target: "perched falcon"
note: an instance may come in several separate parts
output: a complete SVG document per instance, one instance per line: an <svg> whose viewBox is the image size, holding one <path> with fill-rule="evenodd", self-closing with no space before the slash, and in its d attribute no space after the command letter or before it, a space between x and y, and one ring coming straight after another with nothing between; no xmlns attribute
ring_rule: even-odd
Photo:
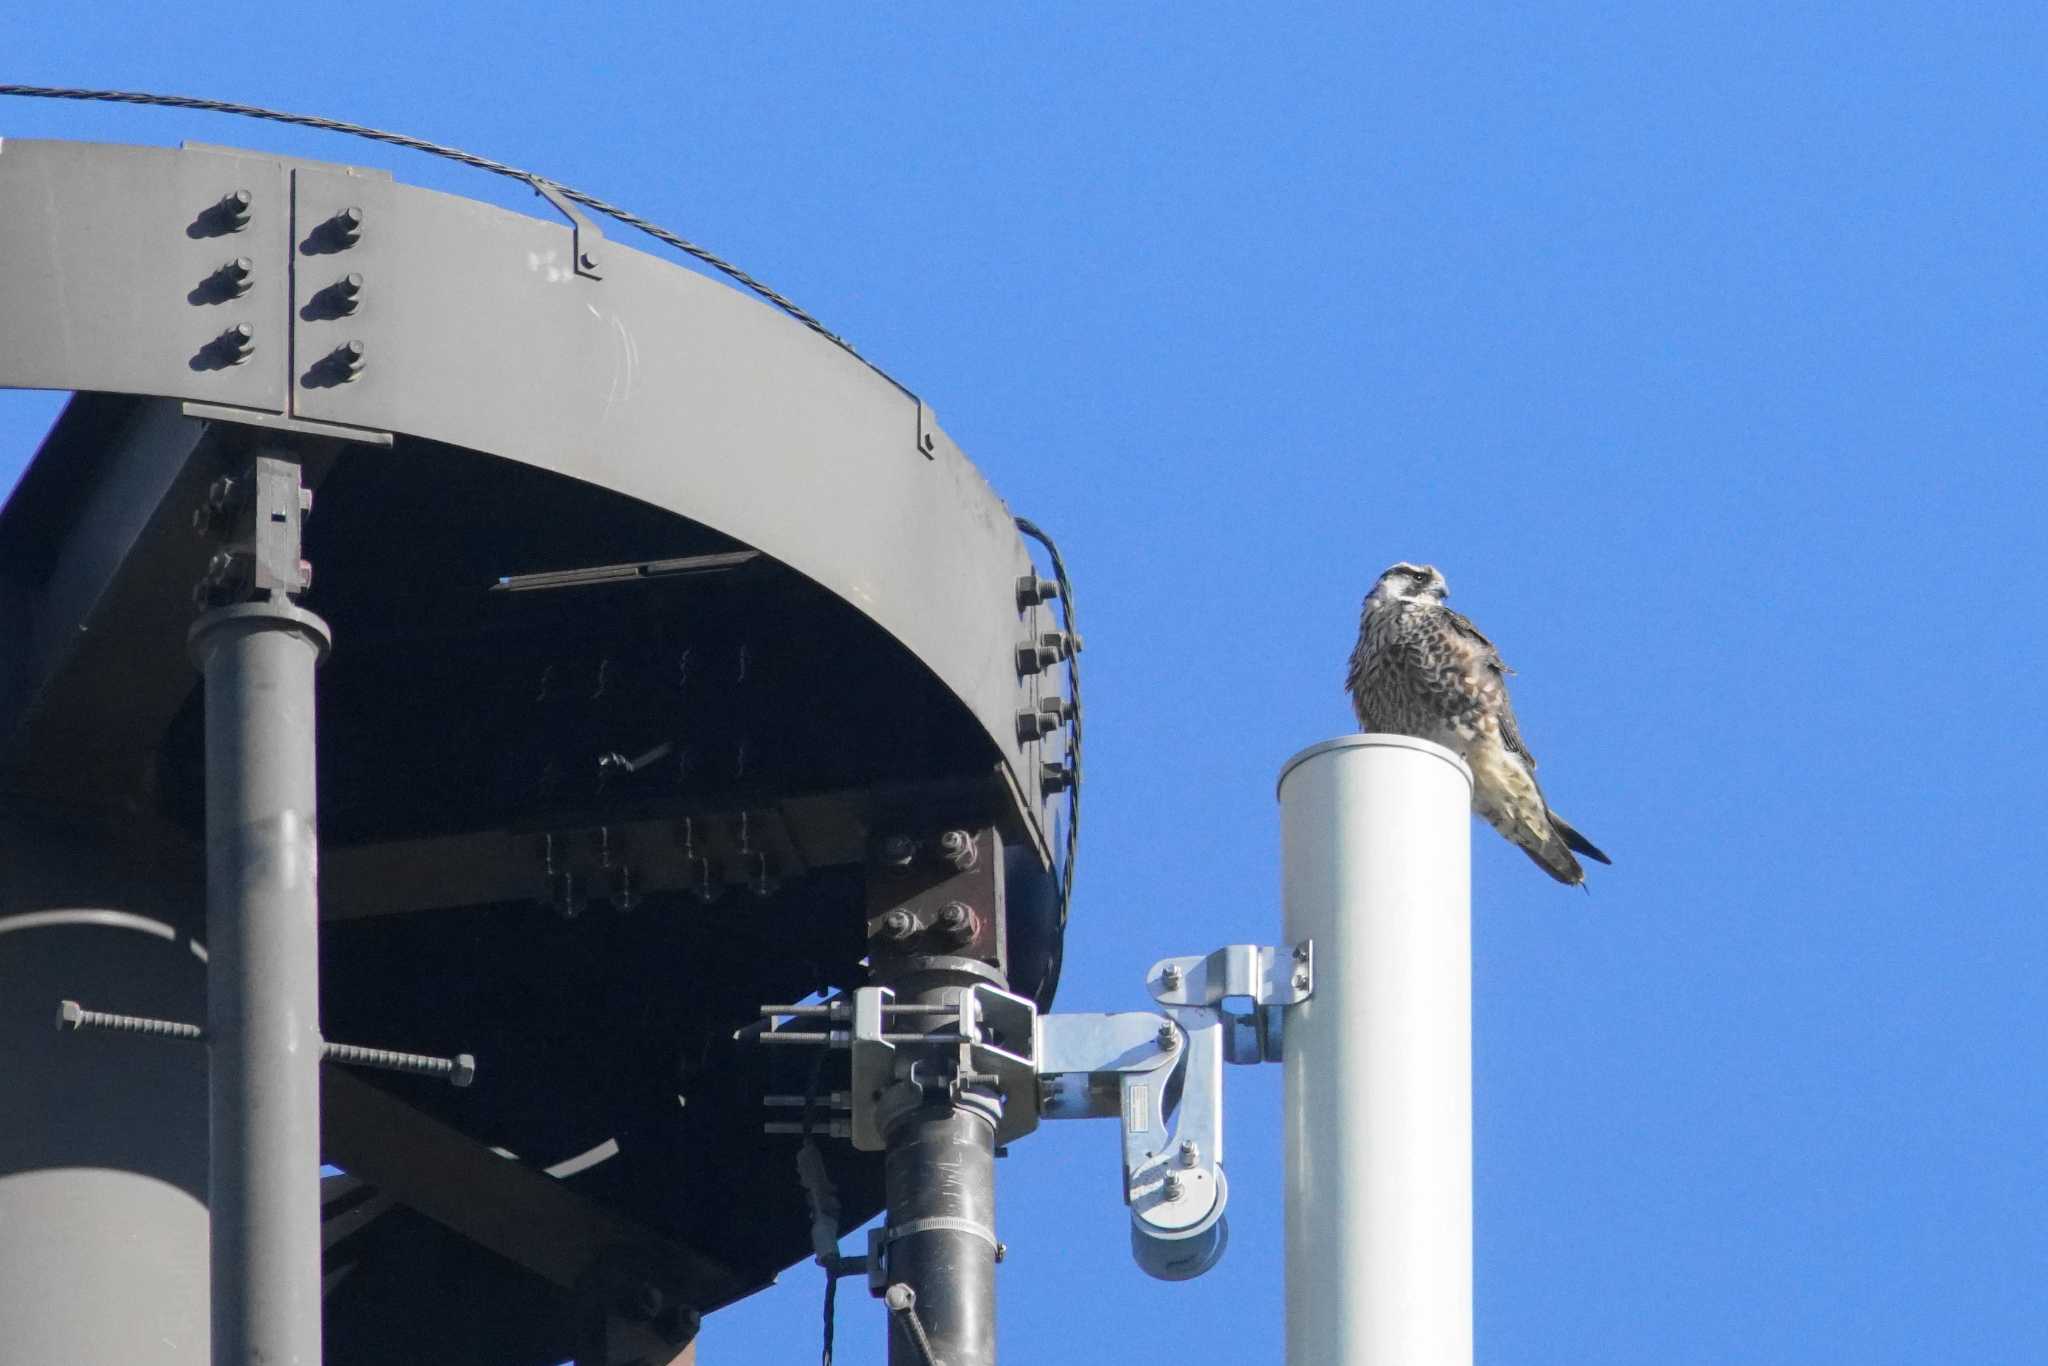
<svg viewBox="0 0 2048 1366"><path fill-rule="evenodd" d="M1410 735L1439 743L1464 758L1472 772L1474 810L1561 883L1582 885L1585 873L1573 851L1606 865L1610 859L1550 809L1535 779L1536 761L1519 735L1504 676L1510 671L1488 639L1465 617L1444 605L1447 583L1434 567L1401 562L1384 571L1363 603L1358 641L1350 658L1346 683L1362 730Z"/></svg>

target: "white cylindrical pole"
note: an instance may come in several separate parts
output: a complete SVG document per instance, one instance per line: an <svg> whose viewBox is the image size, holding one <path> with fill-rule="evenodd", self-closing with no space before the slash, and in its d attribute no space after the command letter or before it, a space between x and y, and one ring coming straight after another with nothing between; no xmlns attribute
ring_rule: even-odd
<svg viewBox="0 0 2048 1366"><path fill-rule="evenodd" d="M1282 770L1283 896L1287 943L1313 940L1314 992L1285 1019L1286 1202L1286 1332L1288 1366L1469 1366L1473 1359L1472 1294L1470 915L1471 773L1457 757L1435 744L1403 736L1366 734L1324 742L1293 757Z"/></svg>

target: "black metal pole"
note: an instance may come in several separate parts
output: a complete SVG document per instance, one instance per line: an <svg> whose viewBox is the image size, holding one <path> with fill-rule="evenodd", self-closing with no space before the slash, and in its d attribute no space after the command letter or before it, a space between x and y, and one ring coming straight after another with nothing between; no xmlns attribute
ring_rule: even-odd
<svg viewBox="0 0 2048 1366"><path fill-rule="evenodd" d="M886 1145L884 1174L887 1211L887 1282L910 1290L908 1311L891 1314L889 1366L994 1366L996 1359L995 1270L998 1246L995 1218L994 1147L1003 1101L986 1079L967 1071L964 1047L917 1059L886 1094L879 1113ZM957 1006L977 975L927 970L898 977L898 1003ZM944 1033L953 1029L949 1019L932 1027ZM920 1343L911 1320L920 1326L928 1343Z"/></svg>
<svg viewBox="0 0 2048 1366"><path fill-rule="evenodd" d="M943 1100L907 1112L889 1132L885 1174L890 1239L888 1261L890 1283L908 1285L915 1293L915 1306L940 1366L992 1366L996 1359L994 1177L995 1098L968 1093L958 1104ZM890 1366L928 1366L910 1334L900 1326L891 1330Z"/></svg>

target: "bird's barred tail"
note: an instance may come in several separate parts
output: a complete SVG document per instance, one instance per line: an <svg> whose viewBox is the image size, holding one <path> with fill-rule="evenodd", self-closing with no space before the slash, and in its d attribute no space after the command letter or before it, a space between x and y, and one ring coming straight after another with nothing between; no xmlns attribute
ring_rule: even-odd
<svg viewBox="0 0 2048 1366"><path fill-rule="evenodd" d="M1585 881L1583 869L1561 838L1553 838L1534 845L1518 840L1514 841L1537 865L1556 880L1567 885L1582 885Z"/></svg>
<svg viewBox="0 0 2048 1366"><path fill-rule="evenodd" d="M1583 885L1585 881L1584 871L1573 850L1606 865L1612 861L1566 822L1552 813L1547 813L1550 828L1544 837L1533 843L1526 838L1511 837L1537 865L1556 880L1567 885Z"/></svg>
<svg viewBox="0 0 2048 1366"><path fill-rule="evenodd" d="M1551 824L1570 849L1604 865L1611 865L1611 859L1556 813L1550 812Z"/></svg>
<svg viewBox="0 0 2048 1366"><path fill-rule="evenodd" d="M1553 810L1550 814L1550 837L1541 844L1524 844L1521 839L1515 841L1537 866L1568 887L1583 887L1585 883L1585 870L1571 854L1574 850L1603 862L1613 862Z"/></svg>

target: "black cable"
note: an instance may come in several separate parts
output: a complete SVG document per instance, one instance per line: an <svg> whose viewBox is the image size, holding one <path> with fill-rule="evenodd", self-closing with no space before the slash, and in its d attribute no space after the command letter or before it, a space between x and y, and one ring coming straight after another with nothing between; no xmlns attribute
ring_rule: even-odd
<svg viewBox="0 0 2048 1366"><path fill-rule="evenodd" d="M674 247L724 275L851 354L907 394L911 391L858 353L854 347L792 301L714 253L620 207L530 172L459 149L405 135L324 117L303 115L226 101L157 93L7 84L0 84L0 95L168 107L229 114L352 135L449 159L476 169L518 180L538 190L543 183L563 196Z"/></svg>
<svg viewBox="0 0 2048 1366"><path fill-rule="evenodd" d="M833 1366L838 1268L824 1263L820 1258L826 1277L822 1313L823 1320L821 1366ZM829 1050L818 1048L807 1083L801 1124L802 1146L816 1150L812 1131L823 1070Z"/></svg>
<svg viewBox="0 0 2048 1366"><path fill-rule="evenodd" d="M1021 532L1042 544L1049 557L1059 589L1062 625L1071 645L1065 662L1071 706L1069 747L1071 778L1068 788L1068 817L1060 892L1059 924L1064 932L1070 911L1077 853L1082 775L1082 699L1078 658L1081 648L1072 585L1058 547L1051 536L1029 519L1020 516L1013 519Z"/></svg>
<svg viewBox="0 0 2048 1366"><path fill-rule="evenodd" d="M834 1351L836 1289L838 1281L837 1275L828 1268L823 1301L823 1331L822 1366L832 1366Z"/></svg>

